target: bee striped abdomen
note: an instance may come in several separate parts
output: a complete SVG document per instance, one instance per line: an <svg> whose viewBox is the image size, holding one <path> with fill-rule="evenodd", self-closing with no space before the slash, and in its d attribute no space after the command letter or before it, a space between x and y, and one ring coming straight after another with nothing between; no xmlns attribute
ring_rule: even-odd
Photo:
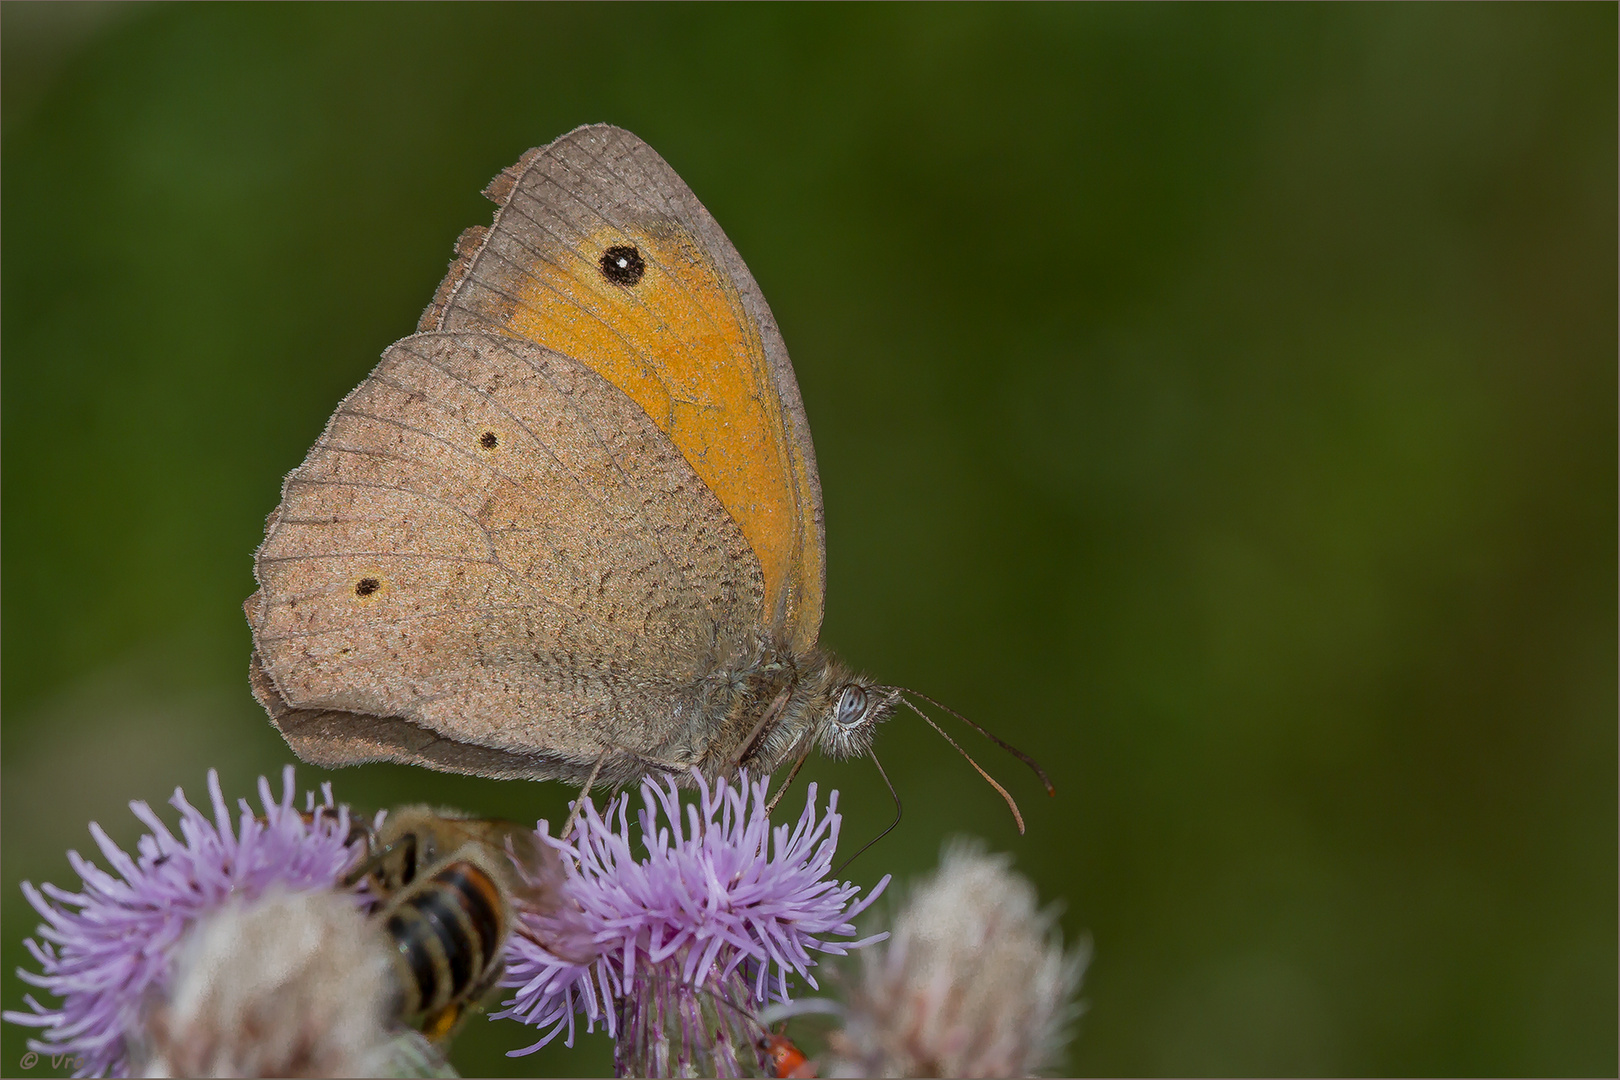
<svg viewBox="0 0 1620 1080"><path fill-rule="evenodd" d="M432 877L398 898L395 907L384 915L386 929L396 944L404 999L402 1012L408 1016L434 1012L462 1000L490 983L491 967L497 961L505 924L499 888L489 875L471 862L462 860L443 865Z"/></svg>
<svg viewBox="0 0 1620 1080"><path fill-rule="evenodd" d="M462 1020L499 981L504 969L504 949L519 912L551 912L558 905L561 872L557 855L527 826L502 820L472 818L423 806L398 807L368 835L367 853L349 872L345 881L372 899L372 919L392 943L396 997L394 1018L416 1026L433 1042L447 1041Z"/></svg>

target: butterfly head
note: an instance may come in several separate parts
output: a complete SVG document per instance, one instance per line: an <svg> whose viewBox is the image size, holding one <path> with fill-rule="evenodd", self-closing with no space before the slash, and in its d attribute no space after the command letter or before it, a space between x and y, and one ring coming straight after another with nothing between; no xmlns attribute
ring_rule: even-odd
<svg viewBox="0 0 1620 1080"><path fill-rule="evenodd" d="M814 728L814 739L821 752L837 760L868 755L877 725L888 717L901 698L901 688L878 685L866 676L839 673L840 677L830 680Z"/></svg>

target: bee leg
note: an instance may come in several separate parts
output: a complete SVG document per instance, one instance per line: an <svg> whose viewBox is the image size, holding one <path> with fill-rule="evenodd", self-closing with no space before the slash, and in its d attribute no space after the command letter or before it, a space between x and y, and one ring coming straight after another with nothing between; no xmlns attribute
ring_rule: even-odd
<svg viewBox="0 0 1620 1080"><path fill-rule="evenodd" d="M483 1001L497 986L505 972L504 957L489 966L476 985L439 1010L427 1013L422 1020L421 1028L423 1035L436 1044L444 1044L455 1033L470 1012L481 1009Z"/></svg>
<svg viewBox="0 0 1620 1080"><path fill-rule="evenodd" d="M352 888L379 869L388 859L397 853L402 854L404 867L400 879L401 884L408 883L414 879L417 866L417 838L415 834L407 834L375 852L362 861L343 878L344 888Z"/></svg>
<svg viewBox="0 0 1620 1080"><path fill-rule="evenodd" d="M459 1025L466 1011L463 1002L454 1002L437 1011L427 1014L422 1023L422 1034L435 1044L442 1044L447 1041Z"/></svg>

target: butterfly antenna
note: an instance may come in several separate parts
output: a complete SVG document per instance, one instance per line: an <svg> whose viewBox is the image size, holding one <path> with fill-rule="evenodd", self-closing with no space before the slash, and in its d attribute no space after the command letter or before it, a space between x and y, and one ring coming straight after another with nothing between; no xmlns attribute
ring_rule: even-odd
<svg viewBox="0 0 1620 1080"><path fill-rule="evenodd" d="M868 755L875 765L888 788L896 808L896 816L892 823L882 832L870 840L840 865L834 872L835 877L841 875L846 867L850 865L856 858L886 836L897 827L901 820L903 812L901 800L888 776L873 752L868 749Z"/></svg>
<svg viewBox="0 0 1620 1080"><path fill-rule="evenodd" d="M912 703L902 698L902 702L924 719L939 734L968 761L971 766L1004 798L1012 813L1021 836L1025 831L1025 825L1017 805L1010 793L992 777L953 739L930 718Z"/></svg>
<svg viewBox="0 0 1620 1080"><path fill-rule="evenodd" d="M1055 788L1042 768L1034 759L960 713L922 693L908 689L906 693L912 694L933 706L947 712L974 729L1027 765L1037 776L1045 788L1049 796L1055 796ZM922 712L911 705L914 711Z"/></svg>

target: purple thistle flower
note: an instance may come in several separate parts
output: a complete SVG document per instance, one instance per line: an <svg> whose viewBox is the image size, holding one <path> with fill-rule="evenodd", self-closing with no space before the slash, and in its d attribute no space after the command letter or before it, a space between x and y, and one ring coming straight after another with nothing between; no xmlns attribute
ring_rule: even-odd
<svg viewBox="0 0 1620 1080"><path fill-rule="evenodd" d="M887 936L854 941L829 940L856 934L852 920L883 892L888 876L857 904L858 886L828 878L841 822L834 790L824 813L817 816L813 783L797 825L772 827L765 807L768 781L710 784L695 769L699 804L686 803L684 821L675 783L643 779L639 830L644 859L633 854L627 817L629 796L609 803L602 816L587 797L575 833L568 841L550 838L546 821L538 825L542 839L563 853L569 903L561 916L522 915L524 929L513 936L504 984L518 991L493 1018L513 1017L546 1030L541 1040L511 1056L534 1052L567 1030L566 1045L573 1045L576 1013L584 1012L589 1032L600 1021L618 1041L622 1076L626 1043L663 1043L633 1065L640 1075L665 1075L672 1041L676 1057L693 1049L699 1013L728 1027L728 1013L750 1021L758 1002L787 999L791 974L814 986L812 951L839 956ZM705 1072L726 1075L734 1058L709 1047Z"/></svg>
<svg viewBox="0 0 1620 1080"><path fill-rule="evenodd" d="M25 896L46 921L25 944L43 971L18 970L20 978L61 998L60 1008L50 1009L25 994L29 1010L0 1013L12 1023L44 1029L44 1039L28 1041L35 1052L76 1056L81 1063L75 1076L126 1075L129 1065L125 1033L137 1029L149 994L165 989L173 969L175 945L192 925L233 897L252 899L272 890L332 889L351 862L348 808L334 806L329 785L322 785L322 803L307 795L308 821L294 806L293 767L287 766L279 803L263 776L258 782L262 816L240 799L240 819L235 830L215 772L207 773L213 820L189 804L178 788L169 802L182 813L178 840L144 801L131 802L131 810L152 832L140 838L134 859L118 847L95 822L88 828L118 878L70 850L68 859L85 884L77 894L46 883L40 889L24 881Z"/></svg>

